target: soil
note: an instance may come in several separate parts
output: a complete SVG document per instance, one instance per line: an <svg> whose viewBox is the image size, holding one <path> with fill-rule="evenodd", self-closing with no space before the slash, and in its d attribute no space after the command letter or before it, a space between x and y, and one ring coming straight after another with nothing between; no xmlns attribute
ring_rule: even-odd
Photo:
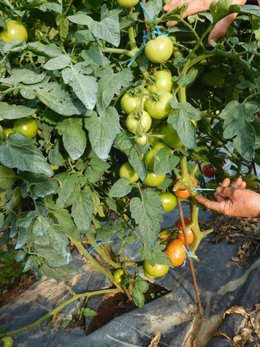
<svg viewBox="0 0 260 347"><path fill-rule="evenodd" d="M118 294L109 295L105 296L103 301L100 306L95 317L91 321L86 332L86 336L87 335L98 329L102 326L106 324L113 319L121 314L129 312L137 308L133 301L129 301L127 295L123 293L116 293ZM145 303L151 302L161 296L165 295L169 292L164 288L158 285L150 283L148 292L145 295Z"/></svg>

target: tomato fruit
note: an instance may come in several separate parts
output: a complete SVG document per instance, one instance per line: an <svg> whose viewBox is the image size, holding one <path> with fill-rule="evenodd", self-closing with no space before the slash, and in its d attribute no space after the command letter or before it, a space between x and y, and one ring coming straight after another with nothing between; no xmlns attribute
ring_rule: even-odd
<svg viewBox="0 0 260 347"><path fill-rule="evenodd" d="M121 7L128 8L132 7L138 4L139 0L117 0L117 2Z"/></svg>
<svg viewBox="0 0 260 347"><path fill-rule="evenodd" d="M14 342L12 337L10 336L5 336L3 339L2 337L3 347L12 347Z"/></svg>
<svg viewBox="0 0 260 347"><path fill-rule="evenodd" d="M129 162L124 162L126 163L122 164L119 170L119 176L122 178L126 178L128 179L130 183L136 183L134 182L138 181L139 177L138 175L130 164Z"/></svg>
<svg viewBox="0 0 260 347"><path fill-rule="evenodd" d="M204 165L201 171L202 171L203 175L209 178L211 178L215 176L217 170L215 166L214 168L214 166L210 164L205 164L207 165Z"/></svg>
<svg viewBox="0 0 260 347"><path fill-rule="evenodd" d="M145 184L150 187L157 187L163 183L166 177L166 175L158 175L151 171L148 171L147 175L144 181Z"/></svg>
<svg viewBox="0 0 260 347"><path fill-rule="evenodd" d="M146 277L151 278L161 277L167 274L169 270L169 266L165 264L160 264L154 263L156 264L152 265L144 260L143 265L144 273Z"/></svg>
<svg viewBox="0 0 260 347"><path fill-rule="evenodd" d="M184 246L184 244L181 240L177 239L172 239L168 244L166 248L165 253L167 253L169 257L172 262L173 266L176 267L182 265L186 257L186 252L183 246Z"/></svg>
<svg viewBox="0 0 260 347"><path fill-rule="evenodd" d="M171 56L173 52L173 44L171 40L168 36L163 35L159 35L154 39L149 40L146 45L145 48L145 54L148 60L154 63L163 63L167 61Z"/></svg>
<svg viewBox="0 0 260 347"><path fill-rule="evenodd" d="M128 130L135 134L142 134L148 132L152 124L152 120L150 116L146 111L142 111L142 113L140 117L138 114L132 113L127 116L126 123Z"/></svg>
<svg viewBox="0 0 260 347"><path fill-rule="evenodd" d="M7 30L2 32L0 36L0 37L3 41L7 43L12 41L15 40L22 41L26 42L28 38L28 34L26 29L24 25L22 23L15 20L10 20L6 22Z"/></svg>
<svg viewBox="0 0 260 347"><path fill-rule="evenodd" d="M191 193L189 189L184 185L183 185L179 187L179 189L174 192L176 196L180 198L185 199L191 196ZM197 182L195 178L193 180L194 187L196 188L197 186ZM174 182L177 183L177 181Z"/></svg>
<svg viewBox="0 0 260 347"><path fill-rule="evenodd" d="M173 210L176 206L177 204L177 200L174 194L169 192L165 192L160 194L161 201L164 211L169 212Z"/></svg>
<svg viewBox="0 0 260 347"><path fill-rule="evenodd" d="M4 128L3 130L4 138L7 139L10 134L14 132L12 128Z"/></svg>
<svg viewBox="0 0 260 347"><path fill-rule="evenodd" d="M147 141L147 136L148 135L144 134L140 136L135 139L135 142L140 145L143 146L147 143L148 139Z"/></svg>
<svg viewBox="0 0 260 347"><path fill-rule="evenodd" d="M115 283L120 284L122 280L122 277L124 273L124 270L121 268L117 269L114 273L113 276Z"/></svg>
<svg viewBox="0 0 260 347"><path fill-rule="evenodd" d="M14 124L13 130L15 131L13 132L19 132L31 139L35 137L37 134L38 130L38 126L36 120L30 117L25 117L27 118L22 118L17 120Z"/></svg>
<svg viewBox="0 0 260 347"><path fill-rule="evenodd" d="M162 71L157 71L155 75L155 82L154 84L156 88L158 91L162 91L171 92L173 85L173 81L171 72L166 70L160 70Z"/></svg>
<svg viewBox="0 0 260 347"><path fill-rule="evenodd" d="M172 148L178 148L183 146L183 145L178 135L177 131L173 128L171 124L166 124L168 125L164 125L161 129L161 135L163 135L162 141L167 145Z"/></svg>
<svg viewBox="0 0 260 347"><path fill-rule="evenodd" d="M148 96L148 97L145 102L145 108L152 118L157 119L161 119L167 117L171 109L170 102L170 101L173 97L172 93L162 91L164 92L160 92L154 96L155 95Z"/></svg>
<svg viewBox="0 0 260 347"><path fill-rule="evenodd" d="M122 110L127 114L129 114L135 111L139 108L141 101L141 96L139 95L132 95L128 92L126 92L122 97L120 103Z"/></svg>
<svg viewBox="0 0 260 347"><path fill-rule="evenodd" d="M145 159L146 167L152 170L153 170L154 166L154 162L156 157L156 155L159 151L160 149L164 148L169 149L163 142L159 142L159 141L154 143L152 148L146 153Z"/></svg>
<svg viewBox="0 0 260 347"><path fill-rule="evenodd" d="M179 229L179 233L178 238L179 239L185 244L185 240L182 226L181 219L179 219L175 224L175 226ZM188 244L191 245L194 241L194 233L192 229L190 228L186 228L185 231L186 236ZM184 217L184 221L185 225L186 226L190 224L190 218L186 217Z"/></svg>

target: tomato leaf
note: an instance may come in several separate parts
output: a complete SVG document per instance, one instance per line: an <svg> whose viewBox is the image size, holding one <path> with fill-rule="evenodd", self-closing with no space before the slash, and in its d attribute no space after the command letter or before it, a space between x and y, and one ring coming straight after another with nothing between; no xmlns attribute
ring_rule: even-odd
<svg viewBox="0 0 260 347"><path fill-rule="evenodd" d="M109 196L112 197L123 197L130 193L132 189L132 187L128 179L124 178L121 178L113 184L109 192Z"/></svg>
<svg viewBox="0 0 260 347"><path fill-rule="evenodd" d="M41 198L51 194L55 194L57 192L58 188L58 183L55 179L47 177L43 175L39 174L35 174L28 172L22 172L18 175L23 181L23 186L22 184L23 191L23 195L25 195L24 192L25 189L27 193L31 193L32 195L35 199L41 197Z"/></svg>
<svg viewBox="0 0 260 347"><path fill-rule="evenodd" d="M229 103L220 114L220 117L224 119L224 130L223 135L225 139L233 139L233 146L244 159L248 161L252 160L254 154L255 136L255 132L253 127L250 123L254 121L255 117L254 113L257 112L258 108L257 105L248 103L240 103L235 100Z"/></svg>
<svg viewBox="0 0 260 347"><path fill-rule="evenodd" d="M163 245L157 242L152 252L144 245L141 250L141 253L142 259L146 261L152 265L156 264L154 263L161 264L166 264L172 267L172 263L170 259L166 253L162 251L165 249L165 245Z"/></svg>
<svg viewBox="0 0 260 347"><path fill-rule="evenodd" d="M78 179L77 175L73 174L72 175L68 173L65 173L67 172L56 175L57 180L60 182L60 187L58 191L58 198L56 201L57 206L61 207L61 208L65 206L66 202L68 201L75 189L77 184L78 184Z"/></svg>
<svg viewBox="0 0 260 347"><path fill-rule="evenodd" d="M97 230L96 235L96 239L101 240L104 242L110 242L112 239L114 234L122 234L122 232L125 236L125 231L122 227L121 223L117 220L111 224L107 224L98 229Z"/></svg>
<svg viewBox="0 0 260 347"><path fill-rule="evenodd" d="M62 54L58 56L49 60L47 63L45 63L43 67L47 70L56 70L63 69L69 65L70 63L70 56L68 55Z"/></svg>
<svg viewBox="0 0 260 347"><path fill-rule="evenodd" d="M57 127L59 134L62 135L63 141L64 146L66 150L71 158L71 159L76 160L82 156L85 150L87 142L86 135L86 134L82 127L82 119L78 118L68 118L58 124Z"/></svg>
<svg viewBox="0 0 260 347"><path fill-rule="evenodd" d="M198 70L195 68L191 68L186 75L180 75L180 76L177 80L177 84L182 87L186 87L193 82L196 78L198 74Z"/></svg>
<svg viewBox="0 0 260 347"><path fill-rule="evenodd" d="M135 144L131 149L129 153L128 161L137 173L141 180L144 180L147 174L145 164L143 159L144 157L144 150L143 146L138 146L140 145Z"/></svg>
<svg viewBox="0 0 260 347"><path fill-rule="evenodd" d="M71 278L77 274L78 274L84 271L83 270L77 267L66 266L56 267L55 268L48 266L49 265L45 263L47 262L43 262L39 269L40 274L45 276L49 278L53 278L57 280L63 280L61 279Z"/></svg>
<svg viewBox="0 0 260 347"><path fill-rule="evenodd" d="M200 114L189 102L179 103L174 100L171 100L171 104L172 110L168 118L167 122L170 123L177 132L182 142L187 148L192 149L196 147L196 129L194 125L190 120L200 120Z"/></svg>
<svg viewBox="0 0 260 347"><path fill-rule="evenodd" d="M260 10L259 6L255 5L243 5L245 6L241 6L240 9L239 13L243 14L247 14L254 15L260 17Z"/></svg>
<svg viewBox="0 0 260 347"><path fill-rule="evenodd" d="M93 203L91 196L91 192L84 190L82 190L82 191L74 193L74 201L72 206L72 210L71 214L78 229L82 232L86 231L89 228L94 208Z"/></svg>
<svg viewBox="0 0 260 347"><path fill-rule="evenodd" d="M89 308L85 308L83 311L84 318L85 317L93 317L97 315L96 311L93 310Z"/></svg>
<svg viewBox="0 0 260 347"><path fill-rule="evenodd" d="M103 66L104 65L109 64L109 59L103 55L101 48L96 44L92 44L89 48L88 50L84 50L81 52L81 56L87 64L95 65L99 66Z"/></svg>
<svg viewBox="0 0 260 347"><path fill-rule="evenodd" d="M17 119L27 117L35 113L36 109L27 107L22 105L9 104L5 102L0 102L0 120L9 119Z"/></svg>
<svg viewBox="0 0 260 347"><path fill-rule="evenodd" d="M146 8L148 12L152 19L156 19L156 18L162 10L163 5L163 1L161 0L149 0L147 3ZM149 17L148 20L150 20Z"/></svg>
<svg viewBox="0 0 260 347"><path fill-rule="evenodd" d="M131 214L138 226L144 242L150 251L153 251L155 245L157 241L158 235L160 231L160 224L162 220L162 216L163 210L160 199L159 195L155 192L149 189L146 189L143 194L142 200L137 197L131 199L130 204L130 208Z"/></svg>
<svg viewBox="0 0 260 347"><path fill-rule="evenodd" d="M38 74L36 72L29 68L22 68L18 69L13 69L12 72L11 76L7 78L0 78L0 82L12 85L15 87L20 83L22 82L24 84L29 85L39 83L43 81L46 76L45 73Z"/></svg>
<svg viewBox="0 0 260 347"><path fill-rule="evenodd" d="M18 178L14 172L14 171L8 168L1 165L0 166L0 190L6 190L11 189L14 183L17 179Z"/></svg>
<svg viewBox="0 0 260 347"><path fill-rule="evenodd" d="M145 293L148 291L149 287L148 283L145 281L139 276L137 276L135 283L135 284L132 295L134 303L139 307L143 307L145 302L144 292Z"/></svg>
<svg viewBox="0 0 260 347"><path fill-rule="evenodd" d="M40 173L48 176L52 176L53 172L50 166L40 150L34 146L34 141L29 139L21 133L14 133L9 136L6 143L0 146L0 162L5 166L9 168L16 168L22 171L29 171L35 173Z"/></svg>
<svg viewBox="0 0 260 347"><path fill-rule="evenodd" d="M209 8L211 14L213 18L214 23L218 22L220 20L229 14L235 12L239 12L240 8L238 5L232 5L232 0L221 0L215 1L217 0L213 1L212 1Z"/></svg>
<svg viewBox="0 0 260 347"><path fill-rule="evenodd" d="M49 58L53 58L58 56L62 54L63 53L63 49L62 47L58 47L56 44L52 43L44 45L42 42L37 42L39 41L35 42L32 42L28 43L27 48L36 54L42 55Z"/></svg>
<svg viewBox="0 0 260 347"><path fill-rule="evenodd" d="M105 171L109 169L110 165L106 162L100 159L92 152L90 156L90 161L89 159L88 164L84 174L84 177L86 177L88 182L91 183L95 183L100 180L103 175Z"/></svg>
<svg viewBox="0 0 260 347"><path fill-rule="evenodd" d="M112 146L116 136L120 131L119 114L118 116L117 110L113 107L109 107L104 114L100 117L98 117L96 112L87 113L91 117L85 118L85 126L89 133L89 137L93 150L99 158L103 160L107 160Z"/></svg>
<svg viewBox="0 0 260 347"><path fill-rule="evenodd" d="M166 148L161 148L156 154L154 162L154 172L159 175L161 175L169 173L176 167L179 162L179 157L178 157L174 155Z"/></svg>

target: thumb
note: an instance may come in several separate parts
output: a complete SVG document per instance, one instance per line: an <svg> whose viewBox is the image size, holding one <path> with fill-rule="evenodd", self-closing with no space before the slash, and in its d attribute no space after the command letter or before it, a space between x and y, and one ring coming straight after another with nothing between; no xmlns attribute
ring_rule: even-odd
<svg viewBox="0 0 260 347"><path fill-rule="evenodd" d="M232 22L233 22L237 15L237 13L233 13L218 21L209 35L208 40L208 44L212 40L216 42L226 34L228 28Z"/></svg>

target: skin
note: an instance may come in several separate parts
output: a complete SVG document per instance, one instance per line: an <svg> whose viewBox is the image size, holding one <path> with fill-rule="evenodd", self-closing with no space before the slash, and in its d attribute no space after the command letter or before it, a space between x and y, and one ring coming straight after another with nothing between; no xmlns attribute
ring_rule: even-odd
<svg viewBox="0 0 260 347"><path fill-rule="evenodd" d="M207 208L213 210L230 217L245 217L260 218L260 194L245 188L246 188L246 183L240 177L231 183L229 179L225 178L220 186L216 190L216 201L212 201L202 196L198 195L195 198L199 203L203 205ZM234 189L233 186L237 186L239 188Z"/></svg>
<svg viewBox="0 0 260 347"><path fill-rule="evenodd" d="M175 9L184 5L184 4L188 4L188 7L184 15L184 18L191 15L208 10L212 0L172 0L166 5L164 7L165 12L169 12ZM217 41L226 34L227 29L237 16L238 15L234 13L227 16L218 22L213 29L210 34L208 38L208 43L212 40ZM245 5L246 0L233 0L232 4ZM175 21L171 21L167 23L167 27L172 27L178 23Z"/></svg>

